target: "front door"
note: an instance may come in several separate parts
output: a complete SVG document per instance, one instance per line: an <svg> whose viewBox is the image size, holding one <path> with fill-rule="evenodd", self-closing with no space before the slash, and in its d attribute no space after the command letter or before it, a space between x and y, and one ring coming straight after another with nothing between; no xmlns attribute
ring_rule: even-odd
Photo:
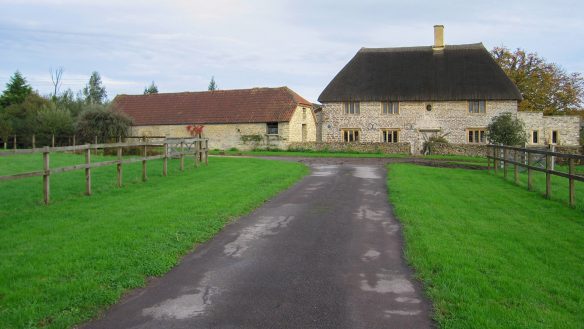
<svg viewBox="0 0 584 329"><path fill-rule="evenodd" d="M307 136L307 129L306 124L302 124L302 142L306 142Z"/></svg>

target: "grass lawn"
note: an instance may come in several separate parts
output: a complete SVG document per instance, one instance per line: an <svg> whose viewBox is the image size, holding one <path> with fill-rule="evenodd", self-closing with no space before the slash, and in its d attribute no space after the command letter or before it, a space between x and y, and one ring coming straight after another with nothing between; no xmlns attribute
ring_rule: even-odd
<svg viewBox="0 0 584 329"><path fill-rule="evenodd" d="M115 166L94 169L92 175L94 195L90 197L83 196L84 182L84 171L52 175L52 205L42 206L42 177L0 183L0 328L66 328L95 316L103 308L116 302L126 290L144 285L148 277L162 275L175 265L182 256L196 245L209 239L231 220L252 210L277 193L293 184L309 171L302 164L249 159L210 158L208 167L179 171L177 159L169 162L169 177L162 177L162 161L149 161L149 181L141 183L141 164L124 165L124 188L116 189ZM42 162L40 155L0 157L0 175L39 169ZM83 162L82 156L62 154L51 158L52 167Z"/></svg>
<svg viewBox="0 0 584 329"><path fill-rule="evenodd" d="M568 208L559 194L557 199L545 200L539 192L529 192L511 182L481 171L427 167L404 164L391 164L389 168L389 193L397 215L403 225L406 242L406 257L415 269L435 307L435 317L441 328L583 328L584 322L584 184L577 183L578 208ZM553 180L555 190L559 192L560 178Z"/></svg>

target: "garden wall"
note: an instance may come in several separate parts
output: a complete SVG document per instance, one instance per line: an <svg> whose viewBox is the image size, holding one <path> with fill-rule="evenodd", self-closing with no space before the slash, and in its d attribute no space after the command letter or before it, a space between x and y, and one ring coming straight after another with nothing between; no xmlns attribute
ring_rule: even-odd
<svg viewBox="0 0 584 329"><path fill-rule="evenodd" d="M294 142L289 145L288 150L293 151L300 151L304 150L317 151L346 152L377 153L398 154L396 153L410 154L411 148L409 143L375 143L377 142L362 143L326 142Z"/></svg>
<svg viewBox="0 0 584 329"><path fill-rule="evenodd" d="M474 156L480 156L485 157L487 154L487 145L462 144L438 143L434 143L432 149L431 154L444 155L451 155Z"/></svg>

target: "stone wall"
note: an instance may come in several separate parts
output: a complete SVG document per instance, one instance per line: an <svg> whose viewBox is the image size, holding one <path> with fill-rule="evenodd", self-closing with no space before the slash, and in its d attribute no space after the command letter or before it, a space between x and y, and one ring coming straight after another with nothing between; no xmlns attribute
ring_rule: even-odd
<svg viewBox="0 0 584 329"><path fill-rule="evenodd" d="M533 145L546 145L551 143L551 135L554 130L558 132L558 141L557 145L579 145L580 129L580 116L545 116L540 112L518 112L517 116L524 122L529 139L528 144ZM538 131L539 137L537 144L532 143L532 131Z"/></svg>
<svg viewBox="0 0 584 329"><path fill-rule="evenodd" d="M425 139L435 134L446 135L446 139L451 143L458 144L467 144L467 128L485 128L491 121L493 117L506 112L517 113L517 101L486 101L486 113L468 113L468 101L455 101L451 102L399 102L399 114L382 114L382 102L360 102L360 115L344 114L343 102L323 104L323 112L322 137L325 142L342 141L341 128L358 128L361 132L361 142L381 142L381 129L399 129L400 141L411 143L413 154L420 153ZM427 111L426 105L432 105L431 111Z"/></svg>
<svg viewBox="0 0 584 329"><path fill-rule="evenodd" d="M486 157L488 148L486 144L460 144L434 143L431 153L437 155L452 155L473 156L478 157L476 156Z"/></svg>
<svg viewBox="0 0 584 329"><path fill-rule="evenodd" d="M293 142L288 146L288 150L293 151L301 151L305 150L318 151L343 152L379 153L394 154L402 153L403 154L410 154L410 143L387 143L373 142L355 143L333 142Z"/></svg>
<svg viewBox="0 0 584 329"><path fill-rule="evenodd" d="M209 149L225 149L236 148L242 150L249 150L260 147L284 148L287 146L288 122L282 122L278 124L279 135L266 135L267 131L266 123L223 124L204 124L203 137L209 138ZM131 135L138 136L157 136L180 137L190 137L185 125L157 125L155 126L136 126L132 127ZM254 136L259 136L260 141L248 140L258 138Z"/></svg>
<svg viewBox="0 0 584 329"><path fill-rule="evenodd" d="M289 123L289 129L288 136L289 142L303 142L302 126L305 125L306 129L306 135L304 141L308 142L312 142L316 141L316 123L315 116L313 112L311 107L302 106L298 106L295 111Z"/></svg>

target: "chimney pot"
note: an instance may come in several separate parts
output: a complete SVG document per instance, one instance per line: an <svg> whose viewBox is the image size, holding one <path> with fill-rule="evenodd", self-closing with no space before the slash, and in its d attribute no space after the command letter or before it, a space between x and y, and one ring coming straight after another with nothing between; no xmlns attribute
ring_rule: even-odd
<svg viewBox="0 0 584 329"><path fill-rule="evenodd" d="M445 48L444 47L444 26L442 25L434 25L434 43L433 48L437 50Z"/></svg>

